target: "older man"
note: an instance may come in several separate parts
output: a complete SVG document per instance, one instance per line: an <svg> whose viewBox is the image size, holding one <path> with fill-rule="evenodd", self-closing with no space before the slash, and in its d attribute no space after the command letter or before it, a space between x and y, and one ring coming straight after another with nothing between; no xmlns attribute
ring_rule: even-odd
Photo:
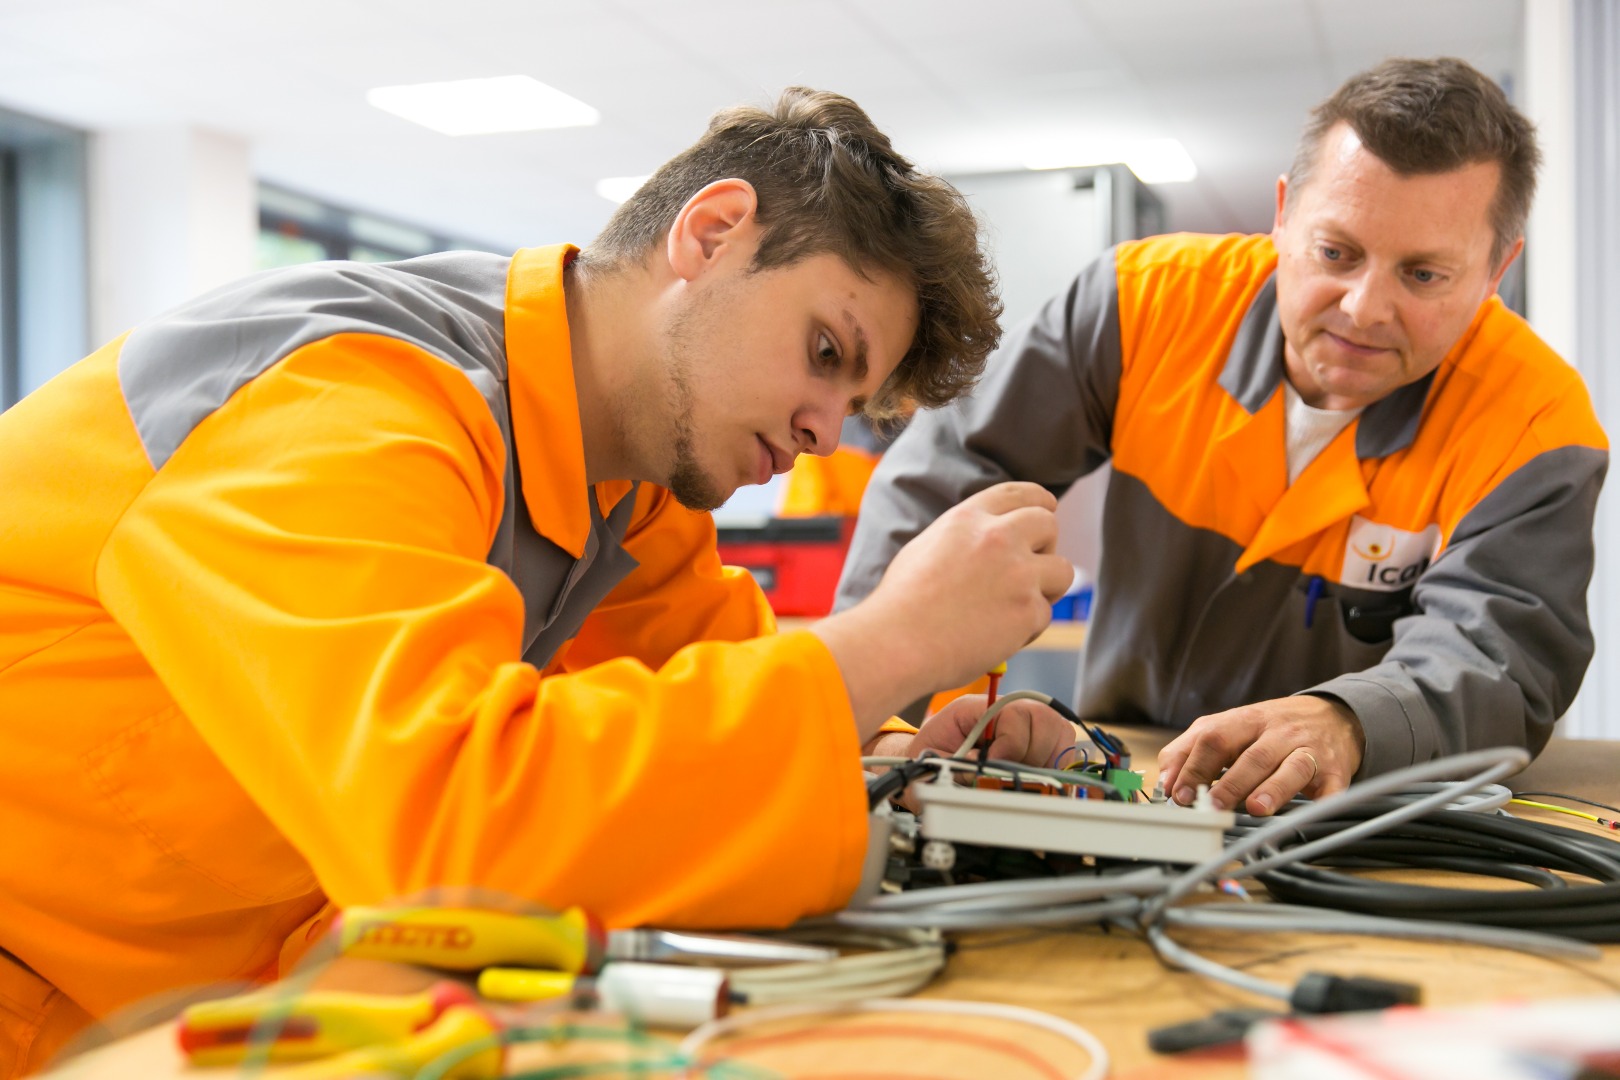
<svg viewBox="0 0 1620 1080"><path fill-rule="evenodd" d="M1353 78L1314 111L1290 174L1278 180L1275 223L1270 236L1167 236L1118 245L1005 341L973 397L920 417L889 452L869 489L839 601L864 597L897 547L958 499L1013 476L1059 491L1104 461L1112 461L1097 608L1086 651L1079 710L1091 719L1151 722L1186 729L1160 756L1164 777L1177 802L1211 782L1215 804L1267 815L1296 794L1325 795L1362 776L1473 747L1512 744L1539 750L1576 691L1593 650L1584 600L1593 560L1592 518L1608 452L1581 379L1493 294L1522 245L1539 156L1532 128L1491 81L1460 60L1394 60Z"/></svg>

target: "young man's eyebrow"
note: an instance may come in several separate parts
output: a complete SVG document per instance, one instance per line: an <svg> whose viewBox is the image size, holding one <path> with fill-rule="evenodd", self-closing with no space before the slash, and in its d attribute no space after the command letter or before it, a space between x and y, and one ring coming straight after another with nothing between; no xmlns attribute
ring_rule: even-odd
<svg viewBox="0 0 1620 1080"><path fill-rule="evenodd" d="M857 382L864 382L867 377L869 368L867 360L868 346L867 339L863 329L853 315L848 309L843 309L842 315L849 333L855 343L853 359L853 376Z"/></svg>

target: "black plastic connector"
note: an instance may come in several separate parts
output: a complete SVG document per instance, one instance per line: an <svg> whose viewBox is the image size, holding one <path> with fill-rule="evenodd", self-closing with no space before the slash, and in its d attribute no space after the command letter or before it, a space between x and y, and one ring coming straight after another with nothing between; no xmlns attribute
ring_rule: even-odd
<svg viewBox="0 0 1620 1080"><path fill-rule="evenodd" d="M1280 1018L1286 1014L1260 1009L1239 1009L1218 1011L1204 1018L1149 1030L1148 1039L1150 1049L1159 1054L1171 1054L1210 1049L1233 1045L1242 1040L1251 1026L1264 1020Z"/></svg>
<svg viewBox="0 0 1620 1080"><path fill-rule="evenodd" d="M1346 977L1312 971L1301 978L1291 994L1290 1005L1299 1013L1322 1014L1379 1010L1401 1005L1415 1005L1421 1003L1421 988L1412 984L1367 977Z"/></svg>

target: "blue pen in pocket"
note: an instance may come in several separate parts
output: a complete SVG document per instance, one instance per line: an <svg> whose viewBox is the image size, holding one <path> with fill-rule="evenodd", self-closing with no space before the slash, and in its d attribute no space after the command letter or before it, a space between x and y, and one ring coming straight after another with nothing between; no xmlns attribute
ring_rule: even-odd
<svg viewBox="0 0 1620 1080"><path fill-rule="evenodd" d="M1307 583L1304 617L1304 625L1307 630L1311 629L1313 623L1315 608L1322 595L1324 582L1322 577L1318 575L1312 575Z"/></svg>

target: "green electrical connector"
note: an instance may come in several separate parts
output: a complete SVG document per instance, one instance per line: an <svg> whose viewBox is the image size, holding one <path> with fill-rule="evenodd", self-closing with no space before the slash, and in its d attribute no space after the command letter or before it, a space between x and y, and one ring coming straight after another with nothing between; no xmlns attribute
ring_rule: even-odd
<svg viewBox="0 0 1620 1080"><path fill-rule="evenodd" d="M1115 787L1126 801L1134 801L1135 794L1143 789L1144 777L1142 773L1127 769L1116 769L1108 769L1105 778L1108 783Z"/></svg>

